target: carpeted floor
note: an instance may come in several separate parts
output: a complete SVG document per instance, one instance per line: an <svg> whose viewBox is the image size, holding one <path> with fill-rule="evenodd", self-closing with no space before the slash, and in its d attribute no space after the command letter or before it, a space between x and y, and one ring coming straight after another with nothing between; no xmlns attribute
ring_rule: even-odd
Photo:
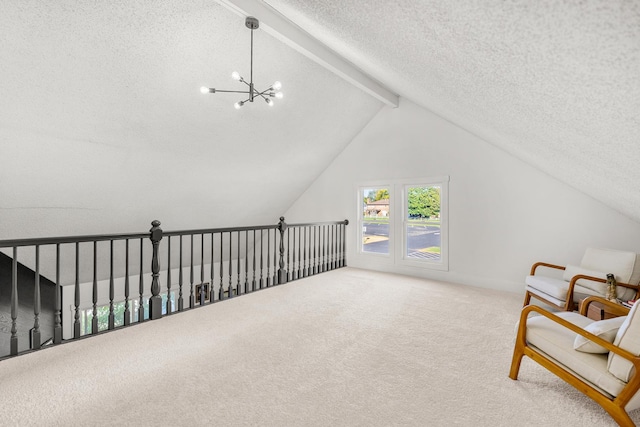
<svg viewBox="0 0 640 427"><path fill-rule="evenodd" d="M518 382L508 379L515 327L522 299L520 295L354 269L345 268L220 303L0 362L0 425L164 425L273 426L610 426L616 425L598 405L525 357ZM640 411L631 414L639 422Z"/></svg>

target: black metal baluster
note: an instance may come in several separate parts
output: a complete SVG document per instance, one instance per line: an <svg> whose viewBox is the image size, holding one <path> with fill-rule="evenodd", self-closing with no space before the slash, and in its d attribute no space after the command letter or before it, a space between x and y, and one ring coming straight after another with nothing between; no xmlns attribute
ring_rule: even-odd
<svg viewBox="0 0 640 427"><path fill-rule="evenodd" d="M167 254L167 298L165 311L167 316L172 313L171 294L171 283L172 285L171 276L171 236L167 236L167 249L168 247Z"/></svg>
<svg viewBox="0 0 640 427"><path fill-rule="evenodd" d="M219 299L221 302L224 298L224 277L223 272L224 268L223 259L223 239L224 233L221 232L220 235L220 282L219 295Z"/></svg>
<svg viewBox="0 0 640 427"><path fill-rule="evenodd" d="M337 268L339 267L338 260L338 229L339 225L335 224L337 225L332 226L334 227L334 231L333 246L334 246L333 251L333 268Z"/></svg>
<svg viewBox="0 0 640 427"><path fill-rule="evenodd" d="M179 289L178 310L183 312L184 308L183 287L183 236L179 234Z"/></svg>
<svg viewBox="0 0 640 427"><path fill-rule="evenodd" d="M14 356L18 354L17 318L18 297L17 276L17 247L13 246L12 272L11 299L11 320L12 318L11 327L10 350L10 355Z"/></svg>
<svg viewBox="0 0 640 427"><path fill-rule="evenodd" d="M241 278L241 273L240 268L241 270L240 257L240 231L237 231L237 271L237 278L236 295L242 295Z"/></svg>
<svg viewBox="0 0 640 427"><path fill-rule="evenodd" d="M233 293L232 276L233 272L232 255L232 245L233 237L232 239L233 233L229 231L229 276L228 293L228 297L231 298L233 297Z"/></svg>
<svg viewBox="0 0 640 427"><path fill-rule="evenodd" d="M250 291L249 285L248 282L248 230L245 230L245 270L244 285L245 293L249 293Z"/></svg>
<svg viewBox="0 0 640 427"><path fill-rule="evenodd" d="M277 267L277 240L278 234L277 229L274 230L274 234L273 257L273 269L272 286L274 286L278 284L278 279L277 274L278 276Z"/></svg>
<svg viewBox="0 0 640 427"><path fill-rule="evenodd" d="M323 257L323 246L324 230L324 226L318 226L318 263L319 261L318 269L318 273L322 273Z"/></svg>
<svg viewBox="0 0 640 427"><path fill-rule="evenodd" d="M79 271L79 242L76 242L75 247L75 276L74 299L74 304L75 308L74 317L74 338L79 338L81 334L79 309L80 301Z"/></svg>
<svg viewBox="0 0 640 427"><path fill-rule="evenodd" d="M272 284L271 279L270 268L271 264L270 259L271 250L270 239L271 230L267 228L267 270L266 287L270 287Z"/></svg>
<svg viewBox="0 0 640 427"><path fill-rule="evenodd" d="M340 268L341 266L340 260L341 258L341 229L342 225L337 223L336 228L336 268Z"/></svg>
<svg viewBox="0 0 640 427"><path fill-rule="evenodd" d="M323 226L323 267L322 271L324 272L328 271L328 228L325 224L325 226Z"/></svg>
<svg viewBox="0 0 640 427"><path fill-rule="evenodd" d="M54 344L59 344L62 340L62 326L61 313L62 309L61 302L61 295L60 272L60 246L59 242L56 246L56 272L55 295L55 309L54 332Z"/></svg>
<svg viewBox="0 0 640 427"><path fill-rule="evenodd" d="M331 270L335 269L335 263L334 265L335 260L334 255L335 255L334 248L335 241L334 236L334 224L331 224L329 228L329 234L330 232L329 241L330 248L329 250L330 254L329 259L329 269Z"/></svg>
<svg viewBox="0 0 640 427"><path fill-rule="evenodd" d="M332 225L328 225L327 228L327 271L330 271L332 268Z"/></svg>
<svg viewBox="0 0 640 427"><path fill-rule="evenodd" d="M339 265L340 267L344 267L344 246L343 248L345 236L344 234L345 232L345 228L344 224L340 224L339 231L340 229L339 241L338 245L339 245L340 256L339 257Z"/></svg>
<svg viewBox="0 0 640 427"><path fill-rule="evenodd" d="M113 253L114 255L113 247L114 241L110 239L110 270L109 293L109 297L110 301L109 306L108 327L109 331L115 328L114 302L115 293L114 284L114 260Z"/></svg>
<svg viewBox="0 0 640 427"><path fill-rule="evenodd" d="M291 281L291 275L293 274L293 270L292 265L290 261L291 247L291 229L287 229L286 232L286 254L287 252L286 269L287 273L286 276L287 282Z"/></svg>
<svg viewBox="0 0 640 427"><path fill-rule="evenodd" d="M294 227L293 229L289 229L293 232L292 241L292 246L291 244L292 252L292 264L289 265L290 272L290 276L292 280L296 280L297 278L296 261L296 237L297 231L296 233L297 228Z"/></svg>
<svg viewBox="0 0 640 427"><path fill-rule="evenodd" d="M256 231L254 228L253 233L253 267L252 284L251 289L252 287L252 292L256 290L257 283L256 278L256 256L257 258L256 251Z"/></svg>
<svg viewBox="0 0 640 427"><path fill-rule="evenodd" d="M301 267L302 258L301 255L302 254L301 233L304 229L300 227L297 227L298 241L298 261L297 278L301 278L303 277Z"/></svg>
<svg viewBox="0 0 640 427"><path fill-rule="evenodd" d="M123 322L125 326L130 325L131 321L130 303L129 299L130 293L129 266L129 239L125 239L125 283L124 287L125 297L125 306Z"/></svg>
<svg viewBox="0 0 640 427"><path fill-rule="evenodd" d="M145 314L144 305L144 291L143 258L143 238L140 238L140 263L139 294L139 301L138 318L138 322L144 322L144 312Z"/></svg>
<svg viewBox="0 0 640 427"><path fill-rule="evenodd" d="M35 245L35 276L34 299L34 326L30 333L30 348L36 350L41 347L40 319L39 319L41 307L40 282L40 245Z"/></svg>
<svg viewBox="0 0 640 427"><path fill-rule="evenodd" d="M263 238L264 234L264 230L261 230L260 233L260 274L259 289L263 289L264 282L263 281L263 254L264 240Z"/></svg>
<svg viewBox="0 0 640 427"><path fill-rule="evenodd" d="M216 295L214 290L213 281L214 272L213 265L214 265L213 258L213 233L211 233L211 293L209 296L209 300L210 302L214 302L216 298Z"/></svg>
<svg viewBox="0 0 640 427"><path fill-rule="evenodd" d="M312 244L313 248L313 257L311 260L311 264L310 275L314 275L317 273L317 269L316 262L317 264L316 245L317 247L316 240L317 240L316 227L315 225L312 226L313 232L313 240Z"/></svg>
<svg viewBox="0 0 640 427"><path fill-rule="evenodd" d="M307 277L309 274L309 266L308 262L307 253L310 250L307 246L307 232L309 228L310 227L304 227L302 230L302 277Z"/></svg>
<svg viewBox="0 0 640 427"><path fill-rule="evenodd" d="M195 305L194 282L194 266L193 262L194 250L194 241L193 243L194 236L192 233L190 236L190 303L189 307L193 309Z"/></svg>
<svg viewBox="0 0 640 427"><path fill-rule="evenodd" d="M318 226L318 274L322 273L322 269L323 257L322 253L323 235L323 226Z"/></svg>
<svg viewBox="0 0 640 427"><path fill-rule="evenodd" d="M98 296L97 273L97 241L93 241L93 293L92 298L93 306L92 329L92 334L98 334L98 321L97 300Z"/></svg>
<svg viewBox="0 0 640 427"><path fill-rule="evenodd" d="M206 290L204 280L204 234L201 234L201 253L200 276L200 293L199 304L204 306L206 299Z"/></svg>

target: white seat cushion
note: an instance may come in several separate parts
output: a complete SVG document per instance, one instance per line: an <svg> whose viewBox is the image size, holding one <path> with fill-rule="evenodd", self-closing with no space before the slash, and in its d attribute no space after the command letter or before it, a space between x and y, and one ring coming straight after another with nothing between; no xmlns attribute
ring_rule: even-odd
<svg viewBox="0 0 640 427"><path fill-rule="evenodd" d="M527 340L529 344L541 351L557 362L600 390L611 396L617 396L626 384L607 370L607 356L603 354L586 353L574 350L573 347L577 334L543 316L535 316L529 318L527 322ZM560 312L558 316L582 328L586 327L594 321L575 312Z"/></svg>
<svg viewBox="0 0 640 427"><path fill-rule="evenodd" d="M563 279L550 277L539 275L530 275L525 278L526 285L554 298L565 302L568 289L569 283Z"/></svg>

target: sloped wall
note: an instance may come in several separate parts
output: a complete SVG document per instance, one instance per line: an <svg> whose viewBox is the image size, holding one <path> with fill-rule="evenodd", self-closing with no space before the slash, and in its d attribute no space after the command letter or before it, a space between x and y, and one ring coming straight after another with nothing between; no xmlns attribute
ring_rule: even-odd
<svg viewBox="0 0 640 427"><path fill-rule="evenodd" d="M542 260L558 264L579 263L586 246L604 247L640 252L640 224L617 212L596 200L558 181L436 115L402 98L399 109L382 109L340 155L290 208L286 215L287 222L326 220L345 218L351 222L348 234L348 266L400 273L490 288L522 292L523 280L533 262ZM397 266L393 262L361 256L356 252L356 187L367 182L406 178L436 177L449 175L449 272Z"/></svg>

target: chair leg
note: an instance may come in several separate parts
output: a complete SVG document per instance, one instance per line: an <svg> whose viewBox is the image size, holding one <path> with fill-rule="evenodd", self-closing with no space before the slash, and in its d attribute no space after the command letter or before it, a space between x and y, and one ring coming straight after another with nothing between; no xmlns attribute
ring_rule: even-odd
<svg viewBox="0 0 640 427"><path fill-rule="evenodd" d="M523 303L523 307L529 305L530 303L531 297L531 293L528 291L526 291L525 294L524 302Z"/></svg>
<svg viewBox="0 0 640 427"><path fill-rule="evenodd" d="M604 408L615 421L622 427L635 427L636 425L624 409L616 406L612 408Z"/></svg>
<svg viewBox="0 0 640 427"><path fill-rule="evenodd" d="M509 377L513 380L517 380L518 375L524 353L524 350L520 342L516 342L514 349L510 371Z"/></svg>

